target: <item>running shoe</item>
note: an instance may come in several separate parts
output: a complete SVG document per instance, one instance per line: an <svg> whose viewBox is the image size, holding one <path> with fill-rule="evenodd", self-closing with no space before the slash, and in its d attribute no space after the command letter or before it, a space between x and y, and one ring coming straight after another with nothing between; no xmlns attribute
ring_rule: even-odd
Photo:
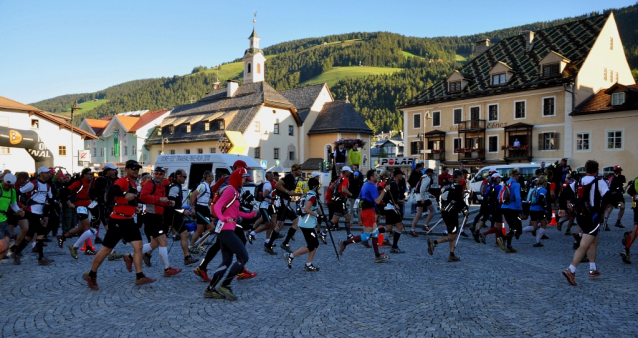
<svg viewBox="0 0 638 338"><path fill-rule="evenodd" d="M304 267L304 271L309 272L318 272L320 269L311 264L312 265L305 265Z"/></svg>
<svg viewBox="0 0 638 338"><path fill-rule="evenodd" d="M164 276L166 277L173 276L178 274L183 270L181 269L176 269L170 266L168 268L164 270Z"/></svg>
<svg viewBox="0 0 638 338"><path fill-rule="evenodd" d="M103 244L103 240L99 237L96 237L94 243L97 244Z"/></svg>
<svg viewBox="0 0 638 338"><path fill-rule="evenodd" d="M560 232L562 231L562 227L563 223L567 220L563 220L559 222L558 221L557 227L556 225L558 231Z"/></svg>
<svg viewBox="0 0 638 338"><path fill-rule="evenodd" d="M418 237L418 235L414 230L410 230L409 235L412 237Z"/></svg>
<svg viewBox="0 0 638 338"><path fill-rule="evenodd" d="M64 236L60 235L56 235L58 245L60 249L63 249L65 238ZM97 241L96 242L97 244Z"/></svg>
<svg viewBox="0 0 638 338"><path fill-rule="evenodd" d="M38 265L43 266L49 265L50 264L54 262L54 260L43 257L43 258L38 260Z"/></svg>
<svg viewBox="0 0 638 338"><path fill-rule="evenodd" d="M138 279L135 281L135 285L141 285L150 284L156 281L155 279L149 278L145 276L141 277L143 278Z"/></svg>
<svg viewBox="0 0 638 338"><path fill-rule="evenodd" d="M76 249L73 245L69 245L69 248L68 246L71 255L74 259L78 259L77 247Z"/></svg>
<svg viewBox="0 0 638 338"><path fill-rule="evenodd" d="M284 260L285 260L288 267L290 270L292 267L292 262L294 258L289 253L285 253L283 254Z"/></svg>
<svg viewBox="0 0 638 338"><path fill-rule="evenodd" d="M375 263L381 263L387 261L389 258L389 256L385 255L381 255L375 258Z"/></svg>
<svg viewBox="0 0 638 338"><path fill-rule="evenodd" d="M620 221L621 220L617 220L616 225L615 223L615 227L621 228L625 228L626 227L622 225Z"/></svg>
<svg viewBox="0 0 638 338"><path fill-rule="evenodd" d="M84 273L82 277L86 282L87 280L88 287L93 290L98 290L99 288L96 281L96 276L95 278L91 278L89 275L89 273Z"/></svg>
<svg viewBox="0 0 638 338"><path fill-rule="evenodd" d="M421 228L425 231L428 232L430 232L430 230L429 225L425 225Z"/></svg>
<svg viewBox="0 0 638 338"><path fill-rule="evenodd" d="M209 277L207 275L207 270L205 269L201 269L198 265L194 271L194 273L206 282L210 282L211 281Z"/></svg>
<svg viewBox="0 0 638 338"><path fill-rule="evenodd" d="M112 252L112 253L108 255L108 260L111 261L122 259L124 255L123 254L119 254L115 251Z"/></svg>
<svg viewBox="0 0 638 338"><path fill-rule="evenodd" d="M611 231L610 226L609 228L608 224L605 223L605 226L604 231Z"/></svg>
<svg viewBox="0 0 638 338"><path fill-rule="evenodd" d="M565 233L565 235L571 235L572 234L570 230L571 229L567 229Z"/></svg>
<svg viewBox="0 0 638 338"><path fill-rule="evenodd" d="M152 255L148 253L144 253L146 254L143 254L143 262L149 267L153 266L152 265L151 261Z"/></svg>
<svg viewBox="0 0 638 338"><path fill-rule="evenodd" d="M539 243L535 243L534 242L533 247L543 247L544 245L542 243L538 242Z"/></svg>
<svg viewBox="0 0 638 338"><path fill-rule="evenodd" d="M255 236L251 235L253 234L248 234L247 238L249 243L252 245L254 240L256 239Z"/></svg>
<svg viewBox="0 0 638 338"><path fill-rule="evenodd" d="M347 238L348 240L354 238L354 235L353 234L349 234L348 236L347 234Z"/></svg>
<svg viewBox="0 0 638 338"><path fill-rule="evenodd" d="M462 231L464 232L461 232L461 236L464 237L469 237L469 236L466 232Z"/></svg>
<svg viewBox="0 0 638 338"><path fill-rule="evenodd" d="M455 262L460 261L460 258L459 257L455 255L456 256L449 256L448 258L448 262Z"/></svg>
<svg viewBox="0 0 638 338"><path fill-rule="evenodd" d="M189 253L192 254L197 254L199 253L198 249L194 246L190 246L188 249Z"/></svg>
<svg viewBox="0 0 638 338"><path fill-rule="evenodd" d="M251 279L257 276L257 273L255 272L251 272L244 268L242 272L237 275L237 279L240 280L246 280Z"/></svg>
<svg viewBox="0 0 638 338"><path fill-rule="evenodd" d="M540 238L544 240L550 239L549 238L549 236L548 238L545 234Z"/></svg>
<svg viewBox="0 0 638 338"><path fill-rule="evenodd" d="M124 256L125 266L126 264L126 269L130 272L132 272L132 268L133 262L132 255L130 254L125 254Z"/></svg>
<svg viewBox="0 0 638 338"><path fill-rule="evenodd" d="M594 278L599 277L601 274L602 273L598 270L589 270L589 277Z"/></svg>
<svg viewBox="0 0 638 338"><path fill-rule="evenodd" d="M190 256L185 257L184 260L184 265L189 265L198 262L198 259L195 258L189 255Z"/></svg>
<svg viewBox="0 0 638 338"><path fill-rule="evenodd" d="M629 253L625 248L620 254L621 257L623 262L628 263L626 264L631 264L630 255Z"/></svg>
<svg viewBox="0 0 638 338"><path fill-rule="evenodd" d="M577 284L575 280L575 275L568 268L564 270L563 271L562 273L570 284L576 286Z"/></svg>
<svg viewBox="0 0 638 338"><path fill-rule="evenodd" d="M226 297L220 293L216 290L214 289L210 290L206 289L204 293L204 297L207 298L219 299L223 299Z"/></svg>
<svg viewBox="0 0 638 338"><path fill-rule="evenodd" d="M486 235L484 233L480 233L480 235L479 235L481 243L486 244Z"/></svg>
<svg viewBox="0 0 638 338"><path fill-rule="evenodd" d="M389 240L385 239L383 242L383 246L391 246L391 242L390 244Z"/></svg>
<svg viewBox="0 0 638 338"><path fill-rule="evenodd" d="M87 248L85 251L85 255L95 255L97 254L94 248Z"/></svg>
<svg viewBox="0 0 638 338"><path fill-rule="evenodd" d="M343 240L339 240L338 245L339 250L339 254L342 255L346 248L345 242Z"/></svg>
<svg viewBox="0 0 638 338"><path fill-rule="evenodd" d="M474 232L472 234L474 239L476 243L481 243L480 238L480 233Z"/></svg>
<svg viewBox="0 0 638 338"><path fill-rule="evenodd" d="M321 232L319 238L320 236L320 238L324 245L328 244L327 243L326 236L327 235L325 232Z"/></svg>
<svg viewBox="0 0 638 338"><path fill-rule="evenodd" d="M281 247L283 250L289 253L292 253L292 249L291 251L290 246L289 244L282 244Z"/></svg>
<svg viewBox="0 0 638 338"><path fill-rule="evenodd" d="M428 239L428 254L433 255L436 245L433 239Z"/></svg>
<svg viewBox="0 0 638 338"><path fill-rule="evenodd" d="M264 251L269 254L272 255L277 255L277 254L272 248L267 245L264 245Z"/></svg>
<svg viewBox="0 0 638 338"><path fill-rule="evenodd" d="M216 289L219 293L223 295L230 300L233 301L237 300L237 296L236 295L232 293L232 290L230 286L225 286L221 285L216 288Z"/></svg>
<svg viewBox="0 0 638 338"><path fill-rule="evenodd" d="M393 248L389 251L392 253L397 253L397 254L401 253L405 253L405 251L399 248Z"/></svg>
<svg viewBox="0 0 638 338"><path fill-rule="evenodd" d="M20 258L20 254L16 253L13 253L13 261L14 265L20 265L21 263Z"/></svg>
<svg viewBox="0 0 638 338"><path fill-rule="evenodd" d="M502 251L506 251L505 245L504 242L503 237L499 237L498 239L497 237L497 243L499 247L500 247Z"/></svg>
<svg viewBox="0 0 638 338"><path fill-rule="evenodd" d="M515 248L509 247L508 247L505 252L508 253L515 253L518 251L514 249Z"/></svg>

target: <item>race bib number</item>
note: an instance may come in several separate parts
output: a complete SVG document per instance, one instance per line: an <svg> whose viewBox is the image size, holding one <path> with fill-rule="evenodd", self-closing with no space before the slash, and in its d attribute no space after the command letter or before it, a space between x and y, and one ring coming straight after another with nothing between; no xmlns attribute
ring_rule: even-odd
<svg viewBox="0 0 638 338"><path fill-rule="evenodd" d="M77 213L80 214L88 214L88 210L87 207L82 206L78 206L80 207L77 207Z"/></svg>
<svg viewBox="0 0 638 338"><path fill-rule="evenodd" d="M88 208L91 209L95 208L97 205L98 204L97 201L93 201L89 204Z"/></svg>
<svg viewBox="0 0 638 338"><path fill-rule="evenodd" d="M225 223L220 221L218 221L216 227L215 226L215 231L216 233L220 233L221 232L223 227Z"/></svg>

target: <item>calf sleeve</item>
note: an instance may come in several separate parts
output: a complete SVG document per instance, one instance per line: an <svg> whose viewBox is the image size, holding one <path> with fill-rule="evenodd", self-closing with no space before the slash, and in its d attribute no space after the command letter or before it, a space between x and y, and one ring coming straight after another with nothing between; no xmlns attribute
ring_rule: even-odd
<svg viewBox="0 0 638 338"><path fill-rule="evenodd" d="M164 265L164 269L166 269L170 266L169 262L168 253L167 247L159 247L159 255Z"/></svg>

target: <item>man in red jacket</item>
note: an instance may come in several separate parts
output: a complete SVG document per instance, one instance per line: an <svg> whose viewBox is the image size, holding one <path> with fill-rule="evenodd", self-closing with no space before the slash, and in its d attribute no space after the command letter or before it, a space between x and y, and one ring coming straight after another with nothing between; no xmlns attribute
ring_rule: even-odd
<svg viewBox="0 0 638 338"><path fill-rule="evenodd" d="M142 249L143 259L147 266L151 267L151 256L150 252L159 246L159 254L164 266L164 276L172 276L180 273L183 269L176 269L170 266L168 256L166 230L163 220L164 206L174 206L174 201L169 201L166 195L166 189L162 184L165 173L163 167L156 167L151 181L147 182L142 189L140 197L140 201L146 204L145 232L152 238L150 242L144 245Z"/></svg>
<svg viewBox="0 0 638 338"><path fill-rule="evenodd" d="M63 235L57 235L58 246L62 249L67 238L70 238L81 232L80 238L73 245L69 245L69 250L71 255L74 259L78 259L78 250L81 244L91 238L97 231L91 228L91 221L89 217L88 207L92 203L89 194L89 189L92 183L93 175L91 168L84 168L81 173L81 179L76 181L67 188L69 192L69 197L66 202L67 206L72 209L75 209L79 222L77 227ZM85 251L85 255L96 255L95 249L87 242L87 246ZM75 202L70 202L75 199Z"/></svg>

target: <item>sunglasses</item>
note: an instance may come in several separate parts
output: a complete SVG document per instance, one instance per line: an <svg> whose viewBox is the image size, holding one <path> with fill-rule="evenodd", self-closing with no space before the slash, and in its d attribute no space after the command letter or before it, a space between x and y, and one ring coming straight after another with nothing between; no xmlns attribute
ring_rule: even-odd
<svg viewBox="0 0 638 338"><path fill-rule="evenodd" d="M181 176L183 175L178 175L176 176L183 177L185 179L187 179L187 175Z"/></svg>
<svg viewBox="0 0 638 338"><path fill-rule="evenodd" d="M154 172L154 175L162 176L166 173L163 172Z"/></svg>

